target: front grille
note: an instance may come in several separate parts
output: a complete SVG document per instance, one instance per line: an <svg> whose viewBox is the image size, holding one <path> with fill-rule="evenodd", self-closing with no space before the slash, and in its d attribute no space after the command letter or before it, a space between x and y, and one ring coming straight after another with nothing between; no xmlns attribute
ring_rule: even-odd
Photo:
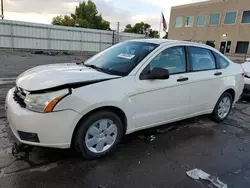
<svg viewBox="0 0 250 188"><path fill-rule="evenodd" d="M26 96L26 95L25 91L21 88L16 86L14 93L13 98L21 107L25 108L26 107L26 103L25 105L24 100Z"/></svg>

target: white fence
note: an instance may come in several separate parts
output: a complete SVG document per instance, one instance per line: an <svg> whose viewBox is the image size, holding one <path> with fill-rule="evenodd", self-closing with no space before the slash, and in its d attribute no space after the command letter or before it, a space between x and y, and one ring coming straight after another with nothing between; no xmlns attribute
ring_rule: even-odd
<svg viewBox="0 0 250 188"><path fill-rule="evenodd" d="M90 29L73 27L69 27L49 25L15 21L5 20L0 20L0 48L25 49L35 49L58 50L77 51L96 52L100 51L110 46L118 40L121 41L132 39L144 38L144 35L135 34L127 33L120 32L118 37L116 32L110 31Z"/></svg>

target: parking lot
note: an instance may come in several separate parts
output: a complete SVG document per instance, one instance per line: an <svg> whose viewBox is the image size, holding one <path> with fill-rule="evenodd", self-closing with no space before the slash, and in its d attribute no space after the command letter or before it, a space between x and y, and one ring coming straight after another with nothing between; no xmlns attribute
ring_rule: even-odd
<svg viewBox="0 0 250 188"><path fill-rule="evenodd" d="M133 187L144 188L148 187L153 188L169 187L188 188L213 187L212 183L202 180L193 180L186 175L186 171L197 168L217 177L223 182L227 184L229 188L250 188L250 100L247 98L238 101L227 120L222 123L217 124L210 120L208 116L202 116L138 132L126 136L115 152L102 159L94 160L86 160L82 158L72 149L64 150L33 147L25 147L17 154L13 156L11 153L13 143L17 141L13 136L7 122L4 109L4 104L5 96L8 90L15 85L13 79L26 69L43 64L56 63L79 62L83 61L88 57L76 56L72 55L68 56L53 56L37 55L26 52L0 52L0 81L0 125L0 187L6 188L11 187L25 188L42 187L73 187L96 188L124 188Z"/></svg>

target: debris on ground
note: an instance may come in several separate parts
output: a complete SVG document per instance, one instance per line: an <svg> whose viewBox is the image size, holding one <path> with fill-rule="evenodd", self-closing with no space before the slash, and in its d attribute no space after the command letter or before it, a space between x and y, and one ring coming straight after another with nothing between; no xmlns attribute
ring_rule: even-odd
<svg viewBox="0 0 250 188"><path fill-rule="evenodd" d="M66 55L73 55L73 53L71 52L66 51L65 53L65 51L61 54Z"/></svg>
<svg viewBox="0 0 250 188"><path fill-rule="evenodd" d="M169 127L168 127L164 129L157 129L157 132L162 134L163 133L170 131L177 128L175 127L177 126L171 126Z"/></svg>
<svg viewBox="0 0 250 188"><path fill-rule="evenodd" d="M155 140L156 137L154 135L146 136L143 135L139 135L138 138L147 142L153 142L151 141Z"/></svg>
<svg viewBox="0 0 250 188"><path fill-rule="evenodd" d="M153 135L150 136L150 140L152 143L153 139L154 141L156 137Z"/></svg>
<svg viewBox="0 0 250 188"><path fill-rule="evenodd" d="M43 51L42 50L38 50L33 52L35 54L43 54Z"/></svg>
<svg viewBox="0 0 250 188"><path fill-rule="evenodd" d="M238 173L242 172L242 170L238 170L233 173L235 174L240 174Z"/></svg>
<svg viewBox="0 0 250 188"><path fill-rule="evenodd" d="M218 179L218 177L212 176L209 174L201 170L196 168L196 169L191 170L186 172L187 175L191 178L197 180L201 179L204 180L210 181L212 184L218 188L227 188L227 184L225 184Z"/></svg>
<svg viewBox="0 0 250 188"><path fill-rule="evenodd" d="M100 185L98 186L102 188L107 188L108 187L108 183L106 186Z"/></svg>
<svg viewBox="0 0 250 188"><path fill-rule="evenodd" d="M248 152L248 150L244 148L239 147L238 150L239 151Z"/></svg>
<svg viewBox="0 0 250 188"><path fill-rule="evenodd" d="M32 150L33 146L25 145L27 144L18 143L14 142L12 146L12 155L15 156L19 153L30 151Z"/></svg>
<svg viewBox="0 0 250 188"><path fill-rule="evenodd" d="M35 54L39 54L53 56L62 54L60 55L73 55L73 53L68 51L58 52L59 51L45 50L37 50L31 53Z"/></svg>
<svg viewBox="0 0 250 188"><path fill-rule="evenodd" d="M139 137L138 135L139 139L144 140L147 138L143 135L139 135Z"/></svg>

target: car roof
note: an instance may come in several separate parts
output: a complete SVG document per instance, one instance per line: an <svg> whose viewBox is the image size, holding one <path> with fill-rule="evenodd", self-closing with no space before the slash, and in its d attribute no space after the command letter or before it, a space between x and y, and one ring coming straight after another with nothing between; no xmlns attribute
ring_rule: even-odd
<svg viewBox="0 0 250 188"><path fill-rule="evenodd" d="M143 42L150 43L159 44L166 43L175 42L175 40L160 39L133 39L135 40L131 40L129 41L139 42Z"/></svg>
<svg viewBox="0 0 250 188"><path fill-rule="evenodd" d="M183 44L187 45L191 45L191 46L193 45L202 47L207 48L211 48L210 46L200 43L185 41L176 40L160 39L137 39L135 40L131 40L129 41L140 42L144 42L158 44L158 45L161 44L170 44L183 45Z"/></svg>

